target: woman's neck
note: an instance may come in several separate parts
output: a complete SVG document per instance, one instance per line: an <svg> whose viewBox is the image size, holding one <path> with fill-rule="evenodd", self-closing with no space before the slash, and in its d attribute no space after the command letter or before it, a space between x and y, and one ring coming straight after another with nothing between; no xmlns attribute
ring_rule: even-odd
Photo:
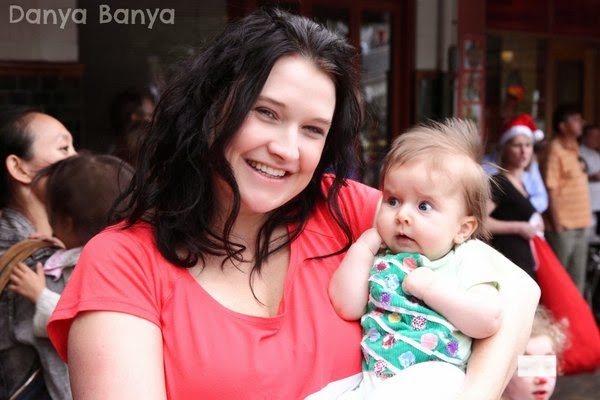
<svg viewBox="0 0 600 400"><path fill-rule="evenodd" d="M503 172L506 176L515 178L519 180L520 180L523 174L524 170L523 168L514 168L510 169L507 169Z"/></svg>
<svg viewBox="0 0 600 400"><path fill-rule="evenodd" d="M47 213L44 205L33 193L29 188L23 188L23 190L17 192L8 205L11 208L17 211L27 218L33 225L37 233L50 236L52 235L52 229L48 221Z"/></svg>

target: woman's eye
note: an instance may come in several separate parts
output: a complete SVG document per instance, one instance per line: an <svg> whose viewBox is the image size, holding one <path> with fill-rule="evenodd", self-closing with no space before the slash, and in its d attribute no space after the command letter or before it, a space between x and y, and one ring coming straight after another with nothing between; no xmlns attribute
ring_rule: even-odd
<svg viewBox="0 0 600 400"><path fill-rule="evenodd" d="M65 146L58 149L61 151L67 153L69 150L69 146Z"/></svg>
<svg viewBox="0 0 600 400"><path fill-rule="evenodd" d="M325 133L325 131L321 128L314 126L308 126L304 128L306 129L310 132L317 135L324 135Z"/></svg>
<svg viewBox="0 0 600 400"><path fill-rule="evenodd" d="M259 114L271 119L275 119L276 117L276 115L270 110L266 108L263 108L260 107L255 109L255 111Z"/></svg>
<svg viewBox="0 0 600 400"><path fill-rule="evenodd" d="M432 207L430 203L426 202L421 202L418 207L420 211L431 211L432 209Z"/></svg>

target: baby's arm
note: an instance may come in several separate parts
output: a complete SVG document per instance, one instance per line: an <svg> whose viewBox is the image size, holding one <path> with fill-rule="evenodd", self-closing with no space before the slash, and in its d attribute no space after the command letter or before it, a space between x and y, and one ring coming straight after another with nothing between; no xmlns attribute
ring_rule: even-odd
<svg viewBox="0 0 600 400"><path fill-rule="evenodd" d="M450 286L441 279L440 275L425 267L416 269L408 274L403 283L403 289L408 293L422 300L431 308L446 318L459 330L467 336L478 339L490 336L497 332L502 321L502 306L499 290L491 284L478 284L466 289Z"/></svg>
<svg viewBox="0 0 600 400"><path fill-rule="evenodd" d="M33 330L35 336L47 337L46 325L60 297L58 293L53 292L46 287L46 277L41 263L36 263L36 271L31 270L26 264L20 262L14 268L11 274L11 282L9 289L28 299L36 305L33 320Z"/></svg>
<svg viewBox="0 0 600 400"><path fill-rule="evenodd" d="M60 294L54 292L46 288L44 289L38 298L36 303L36 307L33 319L33 331L35 336L44 337L48 337L46 326L50 317L54 310L60 298Z"/></svg>
<svg viewBox="0 0 600 400"><path fill-rule="evenodd" d="M367 304L369 285L368 280L374 257L381 245L381 238L374 227L366 231L352 244L338 268L333 275L329 287L329 293L330 299L335 309L339 316L347 320L357 320L365 313Z"/></svg>

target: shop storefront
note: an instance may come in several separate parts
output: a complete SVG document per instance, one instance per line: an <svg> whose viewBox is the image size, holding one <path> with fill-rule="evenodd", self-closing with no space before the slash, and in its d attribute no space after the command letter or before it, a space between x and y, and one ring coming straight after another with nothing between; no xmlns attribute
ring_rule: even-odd
<svg viewBox="0 0 600 400"><path fill-rule="evenodd" d="M587 120L598 122L600 118L600 8L597 0L413 0L287 0L228 0L228 17L237 18L261 6L276 5L317 19L344 35L361 50L362 79L367 117L362 132L361 152L363 164L357 172L359 179L376 187L381 160L393 138L416 122L453 116L473 119L478 123L484 140L493 145L502 124L507 90L515 85L522 88L522 98L515 111L531 113L541 129L551 136L550 120L552 112L557 105L568 102L578 104Z"/></svg>
<svg viewBox="0 0 600 400"><path fill-rule="evenodd" d="M518 112L529 112L547 135L552 135L551 114L559 104L570 103L580 107L586 120L590 122L598 122L600 117L600 5L597 0L487 0L485 16L486 24L486 112L490 140L497 134L506 103L507 89L516 85L523 87L522 100L518 105Z"/></svg>

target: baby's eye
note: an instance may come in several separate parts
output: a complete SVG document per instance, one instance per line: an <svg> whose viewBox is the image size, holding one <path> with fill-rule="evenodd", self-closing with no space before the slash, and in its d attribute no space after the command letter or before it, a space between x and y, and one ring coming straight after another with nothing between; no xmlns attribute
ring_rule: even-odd
<svg viewBox="0 0 600 400"><path fill-rule="evenodd" d="M419 203L418 207L420 211L431 211L433 207L432 206L429 202L424 201L420 203Z"/></svg>
<svg viewBox="0 0 600 400"><path fill-rule="evenodd" d="M387 204L391 206L396 206L400 204L398 199L394 198L395 197L391 197L386 200Z"/></svg>

